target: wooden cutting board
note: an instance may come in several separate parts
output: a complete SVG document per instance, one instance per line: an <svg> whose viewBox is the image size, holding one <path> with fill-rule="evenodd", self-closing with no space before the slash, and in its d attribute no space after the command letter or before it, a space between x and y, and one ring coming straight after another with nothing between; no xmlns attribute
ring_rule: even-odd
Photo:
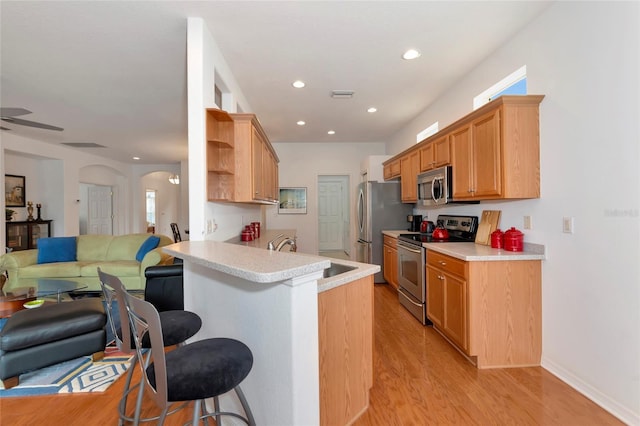
<svg viewBox="0 0 640 426"><path fill-rule="evenodd" d="M478 227L478 230L476 236L475 243L480 244L486 245L490 245L490 235L498 228L501 214L501 210L483 210Z"/></svg>

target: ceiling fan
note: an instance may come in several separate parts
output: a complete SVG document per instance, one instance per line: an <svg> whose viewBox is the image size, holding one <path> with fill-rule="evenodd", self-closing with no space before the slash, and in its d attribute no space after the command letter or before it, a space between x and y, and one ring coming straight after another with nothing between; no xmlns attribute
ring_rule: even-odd
<svg viewBox="0 0 640 426"><path fill-rule="evenodd" d="M25 115L32 112L23 108L6 108L2 107L0 110L0 120L4 121L8 123L15 124L32 127L49 130L61 131L65 130L63 128L42 123L16 118L14 117ZM10 129L0 126L0 129L5 130L10 130Z"/></svg>

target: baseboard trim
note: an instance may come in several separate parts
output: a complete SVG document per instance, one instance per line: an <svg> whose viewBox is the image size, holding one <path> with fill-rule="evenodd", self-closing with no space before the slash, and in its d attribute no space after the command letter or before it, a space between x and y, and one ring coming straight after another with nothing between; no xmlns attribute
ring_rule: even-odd
<svg viewBox="0 0 640 426"><path fill-rule="evenodd" d="M572 373L561 366L548 359L543 356L541 364L543 368L551 373L583 395L623 422L629 425L640 425L640 414L632 412L630 409L622 405Z"/></svg>

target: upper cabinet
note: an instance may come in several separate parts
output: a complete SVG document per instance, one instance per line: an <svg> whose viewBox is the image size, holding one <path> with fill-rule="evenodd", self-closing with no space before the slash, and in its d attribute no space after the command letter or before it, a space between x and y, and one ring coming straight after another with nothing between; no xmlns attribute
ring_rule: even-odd
<svg viewBox="0 0 640 426"><path fill-rule="evenodd" d="M384 180L388 180L393 179L400 177L401 173L400 163L400 159L396 159L388 163L384 163L383 170L383 176Z"/></svg>
<svg viewBox="0 0 640 426"><path fill-rule="evenodd" d="M254 114L232 114L216 109L207 109L206 113L207 131L207 160L208 182L207 192L209 201L217 201L251 203L277 203L278 181L278 158L259 122Z"/></svg>
<svg viewBox="0 0 640 426"><path fill-rule="evenodd" d="M401 186L401 201L404 203L413 203L417 202L417 178L420 161L420 154L418 150L413 150L400 158Z"/></svg>
<svg viewBox="0 0 640 426"><path fill-rule="evenodd" d="M453 198L457 200L470 200L517 199L540 198L539 105L544 95L506 95L498 98L464 117L423 141L415 147L410 148L385 162L385 172L395 160L402 163L401 171L403 202L410 202L417 188L416 175L421 172L450 164L452 169L452 178ZM411 164L406 160L411 152L419 152L419 163L416 169L404 168L404 164Z"/></svg>
<svg viewBox="0 0 640 426"><path fill-rule="evenodd" d="M432 169L450 164L450 148L449 135L445 135L427 143L420 150L420 172L424 172Z"/></svg>

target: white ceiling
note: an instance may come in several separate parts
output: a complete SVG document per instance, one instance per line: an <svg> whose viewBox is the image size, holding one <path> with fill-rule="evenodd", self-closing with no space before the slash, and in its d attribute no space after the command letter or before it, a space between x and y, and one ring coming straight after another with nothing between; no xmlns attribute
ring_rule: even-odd
<svg viewBox="0 0 640 426"><path fill-rule="evenodd" d="M12 133L56 144L92 142L109 148L78 148L127 163L137 155L142 163L174 163L187 158L186 17L203 17L253 110L272 142L384 142L551 4L545 1L451 1L195 1L83 1L5 1L0 1L1 71L0 106L24 108L33 112L20 118L64 127L63 133L1 122ZM422 56L415 61L403 61L400 55L408 48L420 49ZM331 99L331 90L355 90L353 99ZM296 79L305 80L307 87L298 91L290 85ZM379 111L372 115L365 110L374 105ZM296 121L306 120L307 126L297 126ZM327 130L336 130L336 135L328 136Z"/></svg>

